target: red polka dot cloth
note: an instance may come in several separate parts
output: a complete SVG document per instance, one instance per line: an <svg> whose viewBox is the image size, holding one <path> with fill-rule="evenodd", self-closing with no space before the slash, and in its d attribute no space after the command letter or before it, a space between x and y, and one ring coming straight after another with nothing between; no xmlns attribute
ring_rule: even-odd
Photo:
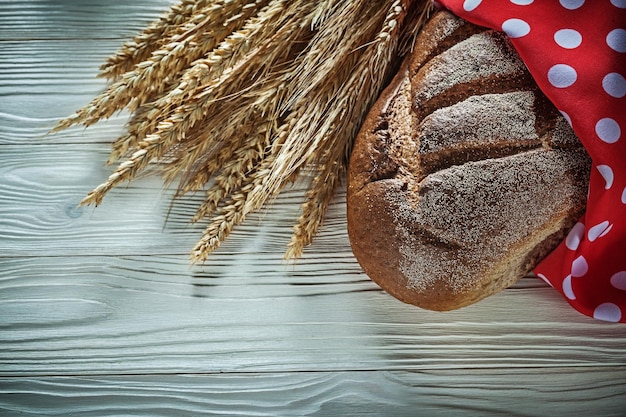
<svg viewBox="0 0 626 417"><path fill-rule="evenodd" d="M626 0L441 0L437 3L464 19L476 24L505 32L509 37L540 88L570 123L593 160L586 213L572 229L564 241L535 268L534 272L562 294L574 308L585 315L609 322L626 322Z"/></svg>

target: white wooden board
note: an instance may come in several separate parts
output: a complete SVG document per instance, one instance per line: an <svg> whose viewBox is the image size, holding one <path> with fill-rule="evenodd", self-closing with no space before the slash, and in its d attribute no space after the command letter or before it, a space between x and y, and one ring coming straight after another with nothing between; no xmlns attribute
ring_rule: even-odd
<svg viewBox="0 0 626 417"><path fill-rule="evenodd" d="M273 206L250 218L204 266L190 266L187 255L202 232L202 226L187 223L200 199L196 195L174 204L168 217L173 190L164 188L158 177L146 177L112 192L98 209L75 206L89 190L108 176L112 168L104 166L109 142L124 129L125 113L89 129L74 128L56 135L45 135L58 119L73 112L104 87L104 81L95 77L100 63L125 40L166 9L169 1L0 0L0 416L187 416L191 415L442 416L470 415L553 416L623 416L626 409L626 326L594 321L577 313L553 290L537 278L527 277L511 288L476 305L449 313L433 313L405 305L385 294L363 274L351 253L346 231L344 189L339 192L316 242L295 265L281 260L303 195L303 183L283 193Z"/></svg>

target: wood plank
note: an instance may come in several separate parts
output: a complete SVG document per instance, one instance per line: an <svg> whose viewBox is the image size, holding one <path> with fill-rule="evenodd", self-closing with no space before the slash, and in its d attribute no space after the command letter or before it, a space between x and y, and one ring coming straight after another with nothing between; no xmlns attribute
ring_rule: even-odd
<svg viewBox="0 0 626 417"><path fill-rule="evenodd" d="M537 370L522 373L508 370L481 372L338 372L213 375L171 375L114 377L0 378L0 409L5 416L76 415L85 416L187 416L191 415L278 416L423 416L511 416L530 417L585 415L599 417L621 417L626 403L626 376L621 368L609 368L601 371L586 369L560 369L556 372Z"/></svg>
<svg viewBox="0 0 626 417"><path fill-rule="evenodd" d="M166 223L172 189L165 189L157 177L141 178L127 188L114 190L99 209L75 207L86 192L106 178L113 168L103 166L109 142L122 132L125 113L88 129L74 128L53 136L44 136L53 123L88 102L106 83L94 77L103 59L165 9L170 0L140 2L85 0L0 0L0 307L0 415L162 416L185 415L400 415L511 415L516 416L573 415L622 416L626 399L626 331L624 326L593 321L573 311L556 292L535 278L525 278L511 288L476 305L451 313L434 313L404 305L383 292L363 274L350 251L345 222L345 190L340 190L319 237L295 266L281 260L301 201L304 182L282 194L272 207L250 218L205 265L191 267L187 255L203 228L186 224L201 198L196 195L175 204Z"/></svg>
<svg viewBox="0 0 626 417"><path fill-rule="evenodd" d="M103 144L75 146L64 144L40 145L5 145L1 147L0 164L0 256L52 256L78 254L187 254L201 236L204 224L190 225L189 221L200 204L203 194L192 196L174 204L168 217L174 189L164 189L161 178L153 176L138 179L126 187L122 186L112 191L99 208L87 207L78 208L78 204L88 191L106 179L114 168L102 166L109 146ZM294 187L285 191L274 203L248 219L226 243L227 250L257 250L284 253L299 213L299 206L303 199L307 179L305 178ZM345 219L345 190L340 190L317 240L325 244L317 247L323 252L349 250Z"/></svg>
<svg viewBox="0 0 626 417"><path fill-rule="evenodd" d="M445 313L427 312L399 302L378 289L343 252L332 257L317 254L303 259L295 269L282 263L275 254L239 251L210 260L203 268L189 268L185 256L153 257L70 257L0 258L0 376L181 373L384 370L555 368L564 367L626 367L626 327L596 322L573 311L555 292L544 285L513 288L466 309Z"/></svg>
<svg viewBox="0 0 626 417"><path fill-rule="evenodd" d="M98 68L105 58L117 49L120 41L68 40L34 40L32 41L6 41L0 43L0 94L3 98L0 102L0 144L23 144L29 142L35 144L56 142L60 143L105 141L110 143L121 132L123 124L127 119L127 114L113 117L111 122L103 123L86 131L81 126L55 135L44 136L62 118L68 116L86 104L106 87L106 81L97 77ZM108 134L112 124L117 130Z"/></svg>
<svg viewBox="0 0 626 417"><path fill-rule="evenodd" d="M165 0L154 0L138 2L130 2L123 0L108 0L104 2L99 0L66 0L62 1L32 0L13 1L9 0L0 0L0 42L4 40L61 39L126 39L132 36L138 31L165 11L175 1Z"/></svg>

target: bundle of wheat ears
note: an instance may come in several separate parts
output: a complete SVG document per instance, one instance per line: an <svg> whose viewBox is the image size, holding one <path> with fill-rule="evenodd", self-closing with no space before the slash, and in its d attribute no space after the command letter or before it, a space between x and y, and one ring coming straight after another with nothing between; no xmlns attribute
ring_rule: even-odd
<svg viewBox="0 0 626 417"><path fill-rule="evenodd" d="M286 250L286 258L298 258L315 235L345 171L352 142L368 110L397 68L430 10L429 0L182 0L127 43L101 67L100 75L110 81L108 88L75 114L59 122L53 131L59 131L76 124L89 126L125 108L132 113L125 133L114 142L108 163L123 160L105 182L89 193L81 204L99 204L109 190L157 162L166 182L179 181L176 197L195 192L205 192L205 198L192 220L208 219L208 226L190 256L194 262L204 261L248 214L260 209L305 170L314 172L293 236Z"/></svg>

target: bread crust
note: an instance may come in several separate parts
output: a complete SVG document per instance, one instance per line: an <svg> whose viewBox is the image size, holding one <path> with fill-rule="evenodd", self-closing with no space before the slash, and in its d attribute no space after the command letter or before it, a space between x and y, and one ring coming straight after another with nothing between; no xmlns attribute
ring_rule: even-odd
<svg viewBox="0 0 626 417"><path fill-rule="evenodd" d="M452 310L474 303L509 286L525 275L558 244L584 211L590 164L588 156L558 112L537 89L526 69L502 35L467 24L446 12L440 12L427 25L418 39L416 51L406 59L397 74L370 111L354 144L348 174L347 210L348 230L353 252L367 275L389 293L401 301L432 310Z"/></svg>

